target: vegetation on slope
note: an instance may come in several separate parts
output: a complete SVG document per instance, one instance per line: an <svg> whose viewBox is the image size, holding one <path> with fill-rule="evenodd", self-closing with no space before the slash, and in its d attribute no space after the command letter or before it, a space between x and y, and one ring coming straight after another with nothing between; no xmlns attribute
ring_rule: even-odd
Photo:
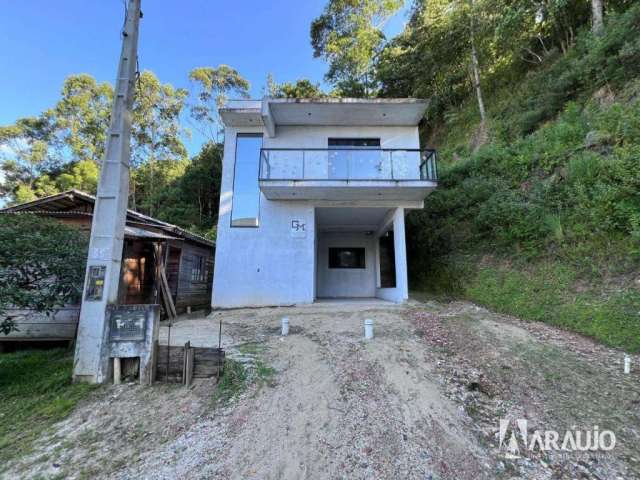
<svg viewBox="0 0 640 480"><path fill-rule="evenodd" d="M412 213L408 219L410 273L415 286L439 293L463 295L495 309L530 319L541 320L593 336L606 343L633 351L640 351L640 277L640 85L640 6L634 6L624 13L609 16L605 36L597 37L583 29L569 52L554 57L541 66L491 92L489 96L489 136L483 143L476 140L478 120L474 98L469 97L456 108L448 108L430 133L431 140L440 148L441 168L440 189L429 197L424 211Z"/></svg>
<svg viewBox="0 0 640 480"><path fill-rule="evenodd" d="M12 458L20 457L30 452L33 442L43 430L68 415L79 401L96 387L86 384L71 384L71 377L73 358L73 352L65 350L49 350L45 351L22 351L0 355L0 432L0 465Z"/></svg>

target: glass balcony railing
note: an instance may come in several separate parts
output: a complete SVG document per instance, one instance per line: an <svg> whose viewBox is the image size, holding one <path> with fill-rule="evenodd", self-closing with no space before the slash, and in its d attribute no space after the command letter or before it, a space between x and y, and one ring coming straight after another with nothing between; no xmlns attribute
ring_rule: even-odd
<svg viewBox="0 0 640 480"><path fill-rule="evenodd" d="M260 156L260 180L388 180L403 181L416 180L437 181L436 150L351 148L347 149L294 149L262 148Z"/></svg>

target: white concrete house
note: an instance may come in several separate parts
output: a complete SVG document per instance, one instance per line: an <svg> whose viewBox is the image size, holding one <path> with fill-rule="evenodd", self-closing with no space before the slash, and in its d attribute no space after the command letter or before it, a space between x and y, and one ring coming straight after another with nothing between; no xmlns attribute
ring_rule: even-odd
<svg viewBox="0 0 640 480"><path fill-rule="evenodd" d="M212 304L214 308L285 305L309 303L326 298L379 298L401 303L408 298L407 268L404 221L407 210L422 208L425 197L436 187L435 151L420 148L418 126L424 114L427 102L413 99L266 99L231 101L219 111L225 127L225 138L221 195L215 258Z"/></svg>

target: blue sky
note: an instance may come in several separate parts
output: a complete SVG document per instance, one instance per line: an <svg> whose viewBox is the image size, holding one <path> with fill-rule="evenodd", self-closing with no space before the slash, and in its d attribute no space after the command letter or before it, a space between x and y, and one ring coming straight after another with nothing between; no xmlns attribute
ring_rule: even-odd
<svg viewBox="0 0 640 480"><path fill-rule="evenodd" d="M320 83L327 67L322 60L313 58L309 37L309 27L312 20L322 12L326 0L274 0L260 1L238 0L142 0L143 18L141 25L139 48L140 68L153 70L162 81L188 88L187 75L190 69L199 66L231 65L251 82L251 94L260 98L269 71L277 82L292 81L298 78L307 78ZM0 0L0 125L10 124L20 117L38 114L55 103L65 77L75 73L89 73L101 81L113 82L120 48L120 31L123 19L123 0ZM387 35L393 35L401 30L407 14L403 10L390 21L385 29ZM196 152L202 140L196 137L186 143L191 153Z"/></svg>

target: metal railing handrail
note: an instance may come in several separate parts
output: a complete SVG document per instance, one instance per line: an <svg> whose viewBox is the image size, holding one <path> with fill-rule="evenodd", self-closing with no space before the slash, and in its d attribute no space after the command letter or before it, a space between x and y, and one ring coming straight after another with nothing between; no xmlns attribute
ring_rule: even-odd
<svg viewBox="0 0 640 480"><path fill-rule="evenodd" d="M348 151L398 151L423 152L436 152L436 149L408 148L389 148L367 147L347 147L342 146L338 147L316 148L306 147L302 148L282 147L265 147L261 148L261 152L264 151L331 151L335 150Z"/></svg>
<svg viewBox="0 0 640 480"><path fill-rule="evenodd" d="M272 147L260 148L259 174L259 180L282 181L354 181L358 180L363 181L414 181L418 180L437 181L436 153L436 149L406 148L396 148L358 147L350 148L338 147L316 148ZM377 178L372 176L371 178L352 178L350 170L350 162L347 160L347 178L305 178L305 159L304 152L313 152L343 152L347 153L356 152L389 152L390 169L391 173L388 178ZM270 174L266 177L263 174L263 158L265 161L270 171L268 152L302 152L302 173L301 178L272 178ZM421 156L418 170L419 178L395 178L393 152L419 152Z"/></svg>

